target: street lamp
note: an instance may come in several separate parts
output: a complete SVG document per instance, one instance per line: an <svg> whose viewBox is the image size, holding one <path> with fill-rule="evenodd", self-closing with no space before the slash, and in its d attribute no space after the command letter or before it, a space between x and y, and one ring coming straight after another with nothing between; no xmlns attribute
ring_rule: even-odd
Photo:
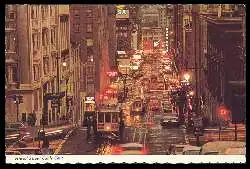
<svg viewBox="0 0 250 169"><path fill-rule="evenodd" d="M187 73L186 72L183 76L186 81L189 81L190 77L191 76Z"/></svg>
<svg viewBox="0 0 250 169"><path fill-rule="evenodd" d="M189 94L190 96L194 96L194 91L190 91Z"/></svg>
<svg viewBox="0 0 250 169"><path fill-rule="evenodd" d="M66 61L65 61L61 64L65 67L67 66L67 65Z"/></svg>

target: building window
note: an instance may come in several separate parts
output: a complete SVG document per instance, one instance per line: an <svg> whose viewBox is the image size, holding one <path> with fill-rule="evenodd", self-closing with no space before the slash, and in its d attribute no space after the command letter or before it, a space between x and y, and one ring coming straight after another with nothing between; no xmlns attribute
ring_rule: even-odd
<svg viewBox="0 0 250 169"><path fill-rule="evenodd" d="M55 16L56 9L54 5L50 5L50 16Z"/></svg>
<svg viewBox="0 0 250 169"><path fill-rule="evenodd" d="M11 51L9 52L15 52L16 51L15 34L13 33L6 33L5 36L5 52Z"/></svg>
<svg viewBox="0 0 250 169"><path fill-rule="evenodd" d="M92 26L94 25L90 24L87 24L87 32L90 33L94 30L92 30L93 27Z"/></svg>
<svg viewBox="0 0 250 169"><path fill-rule="evenodd" d="M55 45L56 41L56 31L54 26L51 30L51 44L54 45Z"/></svg>
<svg viewBox="0 0 250 169"><path fill-rule="evenodd" d="M93 46L93 39L89 39L91 38L87 39L86 40L86 45L89 46Z"/></svg>
<svg viewBox="0 0 250 169"><path fill-rule="evenodd" d="M47 46L49 42L48 34L48 32L49 34L48 29L46 29L46 28L42 30L42 40L43 46Z"/></svg>
<svg viewBox="0 0 250 169"><path fill-rule="evenodd" d="M47 75L49 71L49 65L48 58L44 58L43 61L43 66L44 74Z"/></svg>
<svg viewBox="0 0 250 169"><path fill-rule="evenodd" d="M34 81L37 81L39 79L40 75L40 71L38 65L34 65L33 68L33 75Z"/></svg>
<svg viewBox="0 0 250 169"><path fill-rule="evenodd" d="M74 32L78 32L76 33L80 32L80 24L76 23L78 24L74 24Z"/></svg>
<svg viewBox="0 0 250 169"><path fill-rule="evenodd" d="M31 17L32 19L36 19L38 16L38 8L37 7L39 6L35 5L31 5Z"/></svg>
<svg viewBox="0 0 250 169"><path fill-rule="evenodd" d="M93 17L93 10L91 9L87 9L86 12L86 17Z"/></svg>
<svg viewBox="0 0 250 169"><path fill-rule="evenodd" d="M32 38L33 50L35 51L39 49L39 34L38 33L34 33L33 35L32 33Z"/></svg>
<svg viewBox="0 0 250 169"><path fill-rule="evenodd" d="M93 48L91 47L87 47L87 56L89 61L89 57L92 57L93 59Z"/></svg>
<svg viewBox="0 0 250 169"><path fill-rule="evenodd" d="M80 19L80 10L76 9L74 11L74 15L75 19Z"/></svg>
<svg viewBox="0 0 250 169"><path fill-rule="evenodd" d="M42 17L42 18L46 18L48 15L48 6L46 5L42 5L41 9Z"/></svg>
<svg viewBox="0 0 250 169"><path fill-rule="evenodd" d="M13 67L12 68L12 82L17 82L18 81L18 77L17 72L18 74L17 67L15 66Z"/></svg>
<svg viewBox="0 0 250 169"><path fill-rule="evenodd" d="M127 32L124 32L123 36L124 34L124 37L127 37Z"/></svg>
<svg viewBox="0 0 250 169"><path fill-rule="evenodd" d="M15 19L15 13L14 12L10 12L9 15L9 19Z"/></svg>

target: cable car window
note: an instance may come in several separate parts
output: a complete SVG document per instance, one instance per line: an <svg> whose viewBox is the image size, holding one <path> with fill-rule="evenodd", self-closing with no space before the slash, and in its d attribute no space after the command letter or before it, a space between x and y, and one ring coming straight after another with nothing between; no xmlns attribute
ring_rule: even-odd
<svg viewBox="0 0 250 169"><path fill-rule="evenodd" d="M113 113L112 116L112 123L117 123L118 119L117 113Z"/></svg>
<svg viewBox="0 0 250 169"><path fill-rule="evenodd" d="M110 123L111 121L111 113L105 113L105 121L106 123Z"/></svg>
<svg viewBox="0 0 250 169"><path fill-rule="evenodd" d="M103 112L99 112L98 115L98 121L99 123L103 123L104 121L104 113Z"/></svg>

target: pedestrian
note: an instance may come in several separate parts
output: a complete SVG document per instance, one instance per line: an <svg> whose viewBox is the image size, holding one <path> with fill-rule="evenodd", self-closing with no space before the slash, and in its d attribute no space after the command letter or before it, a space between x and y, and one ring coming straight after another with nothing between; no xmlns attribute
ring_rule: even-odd
<svg viewBox="0 0 250 169"><path fill-rule="evenodd" d="M95 137L97 137L97 120L95 115L93 118L93 120L92 125Z"/></svg>
<svg viewBox="0 0 250 169"><path fill-rule="evenodd" d="M42 154L44 155L48 155L50 153L49 148L49 142L48 137L45 136L43 141L42 150Z"/></svg>
<svg viewBox="0 0 250 169"><path fill-rule="evenodd" d="M120 131L120 139L122 142L123 138L123 134L125 125L124 122L123 118L121 118L119 129Z"/></svg>
<svg viewBox="0 0 250 169"><path fill-rule="evenodd" d="M90 136L91 124L91 122L88 116L86 121L87 125L87 140L89 140Z"/></svg>
<svg viewBox="0 0 250 169"><path fill-rule="evenodd" d="M175 154L175 146L172 144L169 146L168 153L172 155Z"/></svg>

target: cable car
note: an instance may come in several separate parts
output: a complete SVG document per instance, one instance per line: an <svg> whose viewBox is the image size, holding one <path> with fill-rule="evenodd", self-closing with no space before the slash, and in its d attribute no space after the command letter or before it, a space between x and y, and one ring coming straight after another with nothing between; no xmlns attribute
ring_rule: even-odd
<svg viewBox="0 0 250 169"><path fill-rule="evenodd" d="M134 99L136 100L131 104L131 116L135 118L135 117L138 118L142 115L143 115L143 110L144 108L143 101L142 99L138 97L139 98Z"/></svg>
<svg viewBox="0 0 250 169"><path fill-rule="evenodd" d="M120 114L120 110L119 106L115 105L111 105L110 107L109 105L107 106L99 107L97 111L96 110L97 124L97 132L99 136L105 136L113 133L114 134L119 134L119 124L120 126L119 120Z"/></svg>

